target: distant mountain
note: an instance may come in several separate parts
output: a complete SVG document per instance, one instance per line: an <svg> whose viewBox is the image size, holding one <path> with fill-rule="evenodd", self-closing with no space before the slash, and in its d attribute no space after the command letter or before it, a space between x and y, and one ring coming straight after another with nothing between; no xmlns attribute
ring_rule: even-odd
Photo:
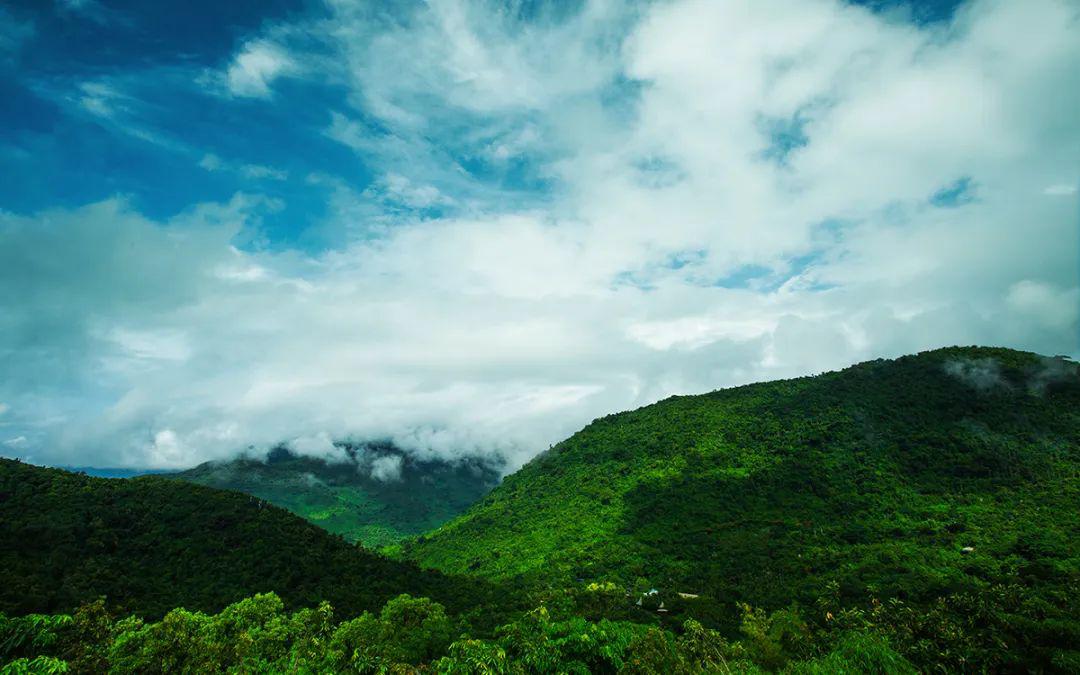
<svg viewBox="0 0 1080 675"><path fill-rule="evenodd" d="M173 470L161 469L139 469L119 467L66 466L58 466L59 469L76 473L83 473L89 476L104 478L131 478L144 475L159 475L173 473Z"/></svg>
<svg viewBox="0 0 1080 675"><path fill-rule="evenodd" d="M296 454L283 447L276 448L261 459L243 458L225 462L206 463L190 470L174 474L176 478L212 487L239 491L265 499L351 541L358 541L369 547L385 546L435 528L462 512L490 491L499 481L498 467L472 458L454 462L436 460L419 460L387 442L362 444L340 444L341 455L333 460Z"/></svg>
<svg viewBox="0 0 1080 675"><path fill-rule="evenodd" d="M401 592L435 598L452 610L471 612L507 601L508 595L479 580L454 579L366 551L258 498L154 476L125 479L102 479L0 458L0 613L65 612L102 594L112 609L156 617L176 606L211 612L258 592L276 591L288 606L312 606L325 599L348 614L375 609Z"/></svg>
<svg viewBox="0 0 1080 675"><path fill-rule="evenodd" d="M519 470L465 514L403 546L404 556L447 572L559 584L609 580L633 589L659 588L673 613L684 609L730 627L737 620L737 601L774 609L796 601L810 607L827 595L852 604L890 596L924 604L948 597L949 616L979 629L1006 624L1001 640L1012 649L1040 650L1051 644L1080 644L1080 383L1076 362L993 348L949 348L888 361L880 360L813 377L750 385L697 396L674 397L640 409L601 418Z"/></svg>

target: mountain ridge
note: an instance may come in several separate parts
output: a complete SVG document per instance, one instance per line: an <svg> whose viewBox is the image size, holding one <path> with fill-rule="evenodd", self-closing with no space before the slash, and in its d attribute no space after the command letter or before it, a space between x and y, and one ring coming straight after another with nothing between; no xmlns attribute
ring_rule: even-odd
<svg viewBox="0 0 1080 675"><path fill-rule="evenodd" d="M314 606L325 599L351 613L374 609L401 592L433 597L455 611L472 611L510 595L476 579L455 579L354 546L288 512L253 496L196 485L161 476L109 479L30 465L16 460L0 459L0 568L5 569L5 583L0 585L0 612L12 614L66 611L105 595L111 610L157 617L177 606L212 612L255 593L277 592L287 607Z"/></svg>
<svg viewBox="0 0 1080 675"><path fill-rule="evenodd" d="M403 556L427 567L495 579L554 584L610 581L640 591L654 586L667 594L669 610L710 617L716 625L734 626L738 602L775 609L794 601L812 604L830 587L846 602L862 602L875 595L924 602L1011 585L1037 590L1055 616L1076 618L1063 599L1080 582L1080 479L1080 379L1073 361L1000 348L945 348L888 361L876 360L821 375L749 385L692 396L677 396L639 409L602 417L524 466L463 515L401 547ZM678 593L700 596L691 603Z"/></svg>
<svg viewBox="0 0 1080 675"><path fill-rule="evenodd" d="M232 460L207 462L188 470L170 474L172 478L207 486L250 494L286 509L331 532L373 548L391 545L434 528L462 512L497 484L500 476L499 468L488 461L465 458L458 461L417 458L389 442L353 443L335 443L338 454L331 456L309 456L279 446L258 457L242 456Z"/></svg>

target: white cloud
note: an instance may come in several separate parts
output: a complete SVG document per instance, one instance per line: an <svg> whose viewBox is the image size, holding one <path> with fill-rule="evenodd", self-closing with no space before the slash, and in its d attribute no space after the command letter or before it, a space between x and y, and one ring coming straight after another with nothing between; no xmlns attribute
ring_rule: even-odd
<svg viewBox="0 0 1080 675"><path fill-rule="evenodd" d="M264 165L252 164L244 164L239 169L240 173L245 177L251 179L269 179L281 181L288 179L288 172L284 170Z"/></svg>
<svg viewBox="0 0 1080 675"><path fill-rule="evenodd" d="M1074 184L1052 184L1043 189L1043 194L1049 196L1070 196L1077 193L1077 186Z"/></svg>
<svg viewBox="0 0 1080 675"><path fill-rule="evenodd" d="M332 438L323 431L314 435L298 437L289 442L288 446L291 451L300 455L329 460L340 460L344 458L342 451L335 445Z"/></svg>
<svg viewBox="0 0 1080 675"><path fill-rule="evenodd" d="M228 67L225 74L225 83L228 90L233 96L259 98L268 98L271 94L271 84L280 77L295 72L296 65L292 58L279 46L268 42L254 41L246 43Z"/></svg>
<svg viewBox="0 0 1080 675"><path fill-rule="evenodd" d="M72 113L82 116L91 115L95 123L116 133L126 135L175 153L187 154L191 151L184 142L175 138L149 122L147 114L153 107L139 97L137 78L121 76L105 76L99 79L73 82L74 87L41 85L38 93L52 100Z"/></svg>
<svg viewBox="0 0 1080 675"><path fill-rule="evenodd" d="M453 204L453 199L444 195L435 187L431 185L417 185L404 176L394 173L390 173L384 176L364 192L365 196L384 199L394 202L398 202L411 208L420 209L429 208L435 206Z"/></svg>
<svg viewBox="0 0 1080 675"><path fill-rule="evenodd" d="M1060 288L1048 283L1026 279L1013 284L1010 288L1006 297L1006 303L1015 312L1048 328L1062 330L1066 330L1075 325L1080 317L1080 288Z"/></svg>
<svg viewBox="0 0 1080 675"><path fill-rule="evenodd" d="M153 466L181 466L191 454L191 449L185 446L183 442L173 430L165 428L154 433L151 444L148 449L148 463Z"/></svg>
<svg viewBox="0 0 1080 675"><path fill-rule="evenodd" d="M392 482L399 481L401 478L403 459L400 455L385 455L385 456L374 458L371 463L370 474L373 479L383 482Z"/></svg>
<svg viewBox="0 0 1080 675"><path fill-rule="evenodd" d="M203 155L197 166L209 172L226 171L234 172L245 178L251 180L268 180L283 181L288 179L288 171L267 165L229 162L212 153L208 153Z"/></svg>
<svg viewBox="0 0 1080 675"><path fill-rule="evenodd" d="M80 94L77 103L85 110L96 116L104 118L112 118L120 111L124 110L124 102L127 97L110 84L103 82L88 81L79 85Z"/></svg>
<svg viewBox="0 0 1080 675"><path fill-rule="evenodd" d="M212 172L220 170L223 166L221 158L214 154L208 153L203 156L199 162L199 167Z"/></svg>
<svg viewBox="0 0 1080 675"><path fill-rule="evenodd" d="M966 359L949 361L945 365L945 372L976 390L983 392L998 388L1008 388L1010 383L1002 376L1000 366L997 361L991 358L974 360Z"/></svg>
<svg viewBox="0 0 1080 675"><path fill-rule="evenodd" d="M156 223L117 201L26 217L0 216L0 299L17 310L3 318L5 347L20 356L0 386L13 430L27 437L26 451L66 463L182 465L284 440L311 453L331 452L332 440L389 438L417 456L501 455L514 467L596 416L684 393L843 366L858 360L953 344L984 343L1078 355L1078 238L1074 199L1046 199L1044 192L1075 172L1079 127L1080 27L1073 4L1052 0L967 3L949 26L920 27L838 2L815 0L720 3L686 0L632 8L609 2L586 2L581 12L522 25L512 14L476 3L432 2L390 26L354 2L335 0L333 19L307 27L333 45L353 110L328 110L326 135L357 151L379 177L366 193L330 176L309 178L331 187L331 226L341 230L340 246L322 254L238 250L231 243L265 208L249 198L194 207L181 219ZM273 59L241 58L275 42L253 41L236 58L238 95L267 96L274 78L290 71ZM471 161L496 174L514 161L528 165L551 189L532 201L465 168ZM975 198L939 209L932 196L967 177ZM279 56L312 73L299 48L282 38ZM409 210L447 206L445 217L421 220Z"/></svg>
<svg viewBox="0 0 1080 675"><path fill-rule="evenodd" d="M103 338L116 344L124 355L134 359L144 360L149 359L154 360L159 359L173 361L185 361L190 355L190 351L185 334L181 331L144 331L127 329L122 327L113 327Z"/></svg>

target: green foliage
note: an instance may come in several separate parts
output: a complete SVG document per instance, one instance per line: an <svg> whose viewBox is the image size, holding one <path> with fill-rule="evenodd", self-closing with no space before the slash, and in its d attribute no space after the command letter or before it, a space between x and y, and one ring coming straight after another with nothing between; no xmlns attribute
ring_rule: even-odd
<svg viewBox="0 0 1080 675"><path fill-rule="evenodd" d="M107 669L108 652L113 636L113 619L106 608L104 598L99 598L81 606L75 611L66 640L67 645L63 655L71 662L74 672L102 672Z"/></svg>
<svg viewBox="0 0 1080 675"><path fill-rule="evenodd" d="M742 604L743 617L740 629L745 637L745 643L749 658L755 662L771 670L778 670L794 658L808 652L808 628L796 609L780 610L767 615L763 609Z"/></svg>
<svg viewBox="0 0 1080 675"><path fill-rule="evenodd" d="M675 640L668 632L655 628L650 628L631 643L628 650L626 667L621 672L633 675L644 675L663 672L678 675L691 671L684 657L678 651Z"/></svg>
<svg viewBox="0 0 1080 675"><path fill-rule="evenodd" d="M854 675L866 673L878 673L892 675L916 675L919 671L908 661L894 650L882 636L870 633L847 633L842 636L833 651L823 657L791 664L784 672L793 675Z"/></svg>
<svg viewBox="0 0 1080 675"><path fill-rule="evenodd" d="M1064 605L1080 595L1080 587L1075 585L1056 598L1043 597L1020 585L994 586L979 594L959 593L939 598L931 604L914 605L896 597L881 601L872 598L866 606L838 608L835 591L819 601L830 629L837 631L849 630L880 635L915 664L955 671L970 670L974 667L996 671L1070 672L1064 665L1077 654L1076 645L1080 645L1080 622L1060 616L1049 599Z"/></svg>
<svg viewBox="0 0 1080 675"><path fill-rule="evenodd" d="M381 642L392 645L394 660L398 662L417 664L430 661L432 657L443 652L451 641L451 624L442 606L426 598L415 598L404 594L386 603L379 616L383 628L380 638Z"/></svg>
<svg viewBox="0 0 1080 675"><path fill-rule="evenodd" d="M0 661L4 661L22 656L47 652L56 644L60 636L72 623L72 617L65 615L47 615L35 614L19 617L10 618L0 612Z"/></svg>
<svg viewBox="0 0 1080 675"><path fill-rule="evenodd" d="M1080 382L1075 364L1002 348L949 348L888 361L875 361L819 376L745 386L698 396L674 397L642 409L603 417L526 465L459 518L401 547L402 556L441 570L546 587L609 582L634 593L656 586L671 620L691 617L733 639L744 621L741 602L770 612L796 602L808 607L829 587L843 606L860 606L873 598L902 601L913 617L889 640L920 668L984 669L1059 668L1076 654L1080 607L1074 600L1080 579ZM793 655L760 636L743 640L769 668ZM577 610L593 618L607 613L580 603ZM815 615L806 629L812 632L825 618Z"/></svg>
<svg viewBox="0 0 1080 675"><path fill-rule="evenodd" d="M497 644L481 640L463 639L450 644L447 656L440 659L434 664L435 671L441 675L510 675L525 672L522 665L510 661L505 650Z"/></svg>
<svg viewBox="0 0 1080 675"><path fill-rule="evenodd" d="M484 639L463 635L450 643L451 623L440 604L404 594L387 602L377 616L369 612L336 624L329 604L289 613L275 594L260 594L230 605L215 615L175 608L155 623L132 617L112 623L98 601L78 610L86 627L68 617L22 617L20 631L30 634L20 653L0 658L0 673L105 672L117 673L228 672L238 673L323 672L390 673L436 672L448 675L603 674L661 673L679 675L780 672L793 674L878 673L909 675L919 671L892 646L904 617L889 617L884 609L845 609L812 639L795 608L766 613L744 606L744 639L734 642L690 619L675 633L656 626L606 620L589 621L579 616L556 618L543 606L497 629L495 638ZM99 661L80 661L78 655L103 653ZM1070 662L1060 661L1056 667L1062 671Z"/></svg>
<svg viewBox="0 0 1080 675"><path fill-rule="evenodd" d="M361 670L378 666L382 661L382 656L378 647L378 641L384 629L376 616L366 612L360 616L340 624L333 633L329 647L329 658L335 669L341 671L351 667Z"/></svg>
<svg viewBox="0 0 1080 675"><path fill-rule="evenodd" d="M387 602L378 617L368 613L340 624L334 632L329 644L329 658L336 670L350 669L362 672L376 672L394 665L416 665L429 662L445 652L451 640L452 627L443 607L426 598L417 598L404 594Z"/></svg>
<svg viewBox="0 0 1080 675"><path fill-rule="evenodd" d="M264 460L242 458L227 462L206 463L172 477L206 486L244 492L286 509L329 531L372 548L392 545L407 537L419 535L444 523L484 496L498 481L497 469L477 461L449 462L415 460L386 442L375 447L356 448L342 445L342 462L329 462L324 459L294 455L283 448L274 449ZM401 474L396 480L386 481L373 478L364 463L365 453L400 457L402 462Z"/></svg>
<svg viewBox="0 0 1080 675"><path fill-rule="evenodd" d="M49 656L39 656L34 658L19 658L0 666L0 675L49 675L57 673L66 673L70 671L68 663L58 658Z"/></svg>
<svg viewBox="0 0 1080 675"><path fill-rule="evenodd" d="M616 622L605 619L590 621L580 616L569 616L556 620L546 608L542 607L497 630L498 640L513 662L519 663L527 672L536 673L574 672L579 673L615 673L624 665L626 652L633 640L649 627L625 622Z"/></svg>
<svg viewBox="0 0 1080 675"><path fill-rule="evenodd" d="M323 662L334 628L331 607L325 602L315 609L304 609L291 614L284 613L282 601L275 594L261 594L234 604L213 616L181 609L171 610L160 622L147 624L139 620L129 620L118 625L108 659L111 671L121 673L168 672L208 672L232 669L248 672L277 672L294 669L300 665Z"/></svg>
<svg viewBox="0 0 1080 675"><path fill-rule="evenodd" d="M181 608L169 611L160 622L151 624L132 622L122 627L109 655L113 670L124 673L185 672L209 672L214 666L215 645L209 644L210 618L201 612L190 612Z"/></svg>
<svg viewBox="0 0 1080 675"><path fill-rule="evenodd" d="M747 652L741 643L731 644L719 632L706 628L696 620L690 619L683 623L683 633L677 640L678 651L692 669L707 672L730 672L732 663L747 661Z"/></svg>
<svg viewBox="0 0 1080 675"><path fill-rule="evenodd" d="M252 497L155 476L126 479L103 479L2 459L0 463L0 565L5 581L0 586L0 611L15 615L36 612L67 612L105 595L105 607L119 614L134 613L157 619L176 606L196 611L214 611L255 593L274 591L288 607L316 606L323 598L350 614L377 608L403 591L436 599L455 613L467 612L490 629L516 600L516 593L478 579L450 578L437 572L420 570L412 563L394 561L348 543L279 508ZM194 614L172 620L191 623L198 620Z"/></svg>

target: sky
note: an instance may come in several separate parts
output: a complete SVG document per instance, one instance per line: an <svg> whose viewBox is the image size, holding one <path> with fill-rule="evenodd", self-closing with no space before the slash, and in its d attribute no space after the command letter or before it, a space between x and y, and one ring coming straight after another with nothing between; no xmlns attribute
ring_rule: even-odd
<svg viewBox="0 0 1080 675"><path fill-rule="evenodd" d="M530 2L301 0L153 3L130 0L15 1L0 7L0 453L50 464L177 468L283 443L305 454L333 454L333 440L389 439L421 458L500 458L510 470L598 417L667 398L762 380L813 374L867 360L957 344L995 345L1077 357L1080 337L1080 4L1077 0L967 1L717 0Z"/></svg>

